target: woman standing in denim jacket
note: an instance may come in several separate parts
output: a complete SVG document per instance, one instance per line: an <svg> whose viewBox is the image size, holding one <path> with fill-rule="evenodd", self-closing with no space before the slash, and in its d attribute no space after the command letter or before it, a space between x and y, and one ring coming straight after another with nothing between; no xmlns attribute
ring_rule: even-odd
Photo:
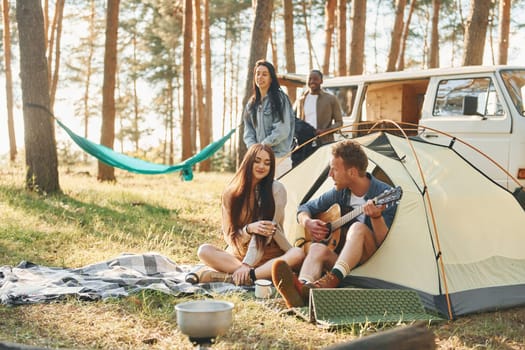
<svg viewBox="0 0 525 350"><path fill-rule="evenodd" d="M254 71L253 94L246 106L243 114L244 128L243 140L248 148L255 143L262 143L270 146L274 152L276 159L277 167L275 176L278 177L291 168L291 159L289 156L292 147L295 125L295 121L291 104L288 97L282 90L279 84L274 67L270 62L263 60L258 60L255 65Z"/></svg>

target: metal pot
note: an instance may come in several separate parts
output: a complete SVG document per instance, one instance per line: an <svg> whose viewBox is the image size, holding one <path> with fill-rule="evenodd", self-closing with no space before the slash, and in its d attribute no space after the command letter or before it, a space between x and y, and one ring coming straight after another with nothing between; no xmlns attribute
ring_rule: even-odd
<svg viewBox="0 0 525 350"><path fill-rule="evenodd" d="M189 339L212 339L219 335L224 334L230 327L232 323L232 311L234 304L226 301L206 300L200 300L181 303L175 306L177 314L177 322L179 330L191 338Z"/></svg>

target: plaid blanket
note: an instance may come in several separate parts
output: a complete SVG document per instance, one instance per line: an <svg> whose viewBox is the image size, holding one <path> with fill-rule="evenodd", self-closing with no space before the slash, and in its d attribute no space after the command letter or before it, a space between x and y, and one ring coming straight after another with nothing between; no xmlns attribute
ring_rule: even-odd
<svg viewBox="0 0 525 350"><path fill-rule="evenodd" d="M113 259L76 269L49 267L38 265L24 261L15 267L7 266L0 266L0 303L8 305L16 305L54 301L69 296L75 296L83 300L95 300L113 297L121 297L147 289L154 290L173 295L198 293L208 295L216 293L239 292L246 292L246 288L227 283L212 283L192 285L184 281L186 274L201 265L179 265L162 255L154 253L144 254L123 254Z"/></svg>

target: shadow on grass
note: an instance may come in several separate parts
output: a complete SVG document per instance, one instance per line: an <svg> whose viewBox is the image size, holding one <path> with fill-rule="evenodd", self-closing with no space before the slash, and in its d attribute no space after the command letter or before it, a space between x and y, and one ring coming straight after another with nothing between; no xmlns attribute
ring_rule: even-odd
<svg viewBox="0 0 525 350"><path fill-rule="evenodd" d="M46 196L42 196L26 191L20 191L15 189L0 186L0 192L5 197L5 201L12 207L18 208L22 210L26 213L35 216L47 223L54 224L58 221L64 224L72 224L82 227L91 229L96 233L100 233L95 230L95 224L110 225L118 225L129 230L130 232L134 233L133 226L144 220L152 222L160 217L165 218L172 214L177 214L177 211L173 211L166 208L152 206L146 203L141 203L130 201L113 201L109 203L115 208L113 209L90 203L81 202L69 196L62 194L58 194Z"/></svg>
<svg viewBox="0 0 525 350"><path fill-rule="evenodd" d="M20 222L5 222L0 225L0 256L4 256L13 263L19 263L13 260L31 257L36 264L46 264L50 263L34 252L34 250L43 249L60 250L60 246L69 241L89 237L93 240L107 241L126 244L132 247L149 246L150 250L160 249L170 241L176 241L181 249L194 251L199 244L207 239L207 233L215 229L203 222L180 218L180 210L168 208L126 198L108 201L106 206L81 201L64 194L42 196L20 189L7 186L0 186L0 200L15 211L17 216L26 217L29 223L33 221L39 224L25 226Z"/></svg>
<svg viewBox="0 0 525 350"><path fill-rule="evenodd" d="M442 323L432 326L433 330L438 337L441 343L448 348L460 345L467 349L475 349L522 350L525 343L525 307L517 307L504 310L467 315L446 323Z"/></svg>

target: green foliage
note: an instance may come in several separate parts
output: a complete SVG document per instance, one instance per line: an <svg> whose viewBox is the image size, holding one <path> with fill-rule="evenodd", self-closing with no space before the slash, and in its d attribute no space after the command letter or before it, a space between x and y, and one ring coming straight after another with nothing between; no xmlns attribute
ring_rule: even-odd
<svg viewBox="0 0 525 350"><path fill-rule="evenodd" d="M212 0L210 3L210 24L213 25L230 21L237 17L240 13L248 9L251 9L252 4L252 0L241 0L237 1L225 0Z"/></svg>
<svg viewBox="0 0 525 350"><path fill-rule="evenodd" d="M57 141L57 155L59 164L66 165L70 166L81 162L84 155L84 153L80 151L78 147L74 147L72 140L66 140L64 141Z"/></svg>
<svg viewBox="0 0 525 350"><path fill-rule="evenodd" d="M211 166L213 171L224 172L234 172L236 167L236 161L235 156L225 152L224 150L219 150L211 159L212 164Z"/></svg>

